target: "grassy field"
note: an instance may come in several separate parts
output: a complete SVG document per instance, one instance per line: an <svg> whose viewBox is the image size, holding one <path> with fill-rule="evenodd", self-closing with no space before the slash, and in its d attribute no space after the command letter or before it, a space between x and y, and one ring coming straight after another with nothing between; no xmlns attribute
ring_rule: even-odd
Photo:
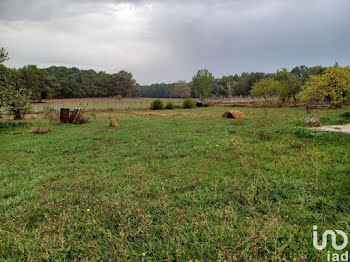
<svg viewBox="0 0 350 262"><path fill-rule="evenodd" d="M45 111L45 108L51 107L52 108L58 109L61 107L73 108L79 106L89 111L110 109L115 110L122 110L149 109L150 105L154 98L124 98L120 100L113 98L74 98L70 99L59 99L43 100L43 103L36 103L32 105L31 112L36 113ZM245 103L253 101L261 101L261 99L253 99L249 97L232 97L234 98L213 99L212 102L225 103ZM164 103L171 101L176 105L180 106L182 103L182 99L174 98L162 98Z"/></svg>
<svg viewBox="0 0 350 262"><path fill-rule="evenodd" d="M319 133L307 130L302 121L307 112L294 108L267 109L240 108L249 118L245 120L221 118L224 107L211 107L185 110L139 111L96 113L97 117L82 125L52 124L52 132L40 135L27 133L34 126L48 126L48 120L29 120L29 127L0 128L0 261L67 261L71 260L94 261L191 261L326 261L326 251L318 252L312 245L312 226L317 225L321 233L327 229L339 229L350 233L350 135ZM333 110L314 110L310 114L322 117L326 124L349 123L350 119L339 117L350 108ZM118 120L119 129L108 127L108 115Z"/></svg>
<svg viewBox="0 0 350 262"><path fill-rule="evenodd" d="M43 100L43 103L37 103L32 105L31 111L32 113L45 111L45 107L49 107L57 109L61 107L74 108L79 106L80 107L90 111L107 109L116 110L144 109L148 109L153 99L151 98L124 98L120 100L113 98L74 98L70 99L59 99ZM171 99L165 98L161 98L165 103L168 101L173 101L175 105L181 105L182 99L177 99L175 98Z"/></svg>

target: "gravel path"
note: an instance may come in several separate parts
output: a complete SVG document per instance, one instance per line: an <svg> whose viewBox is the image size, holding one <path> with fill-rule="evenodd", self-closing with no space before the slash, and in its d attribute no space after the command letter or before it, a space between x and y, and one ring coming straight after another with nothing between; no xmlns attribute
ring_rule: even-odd
<svg viewBox="0 0 350 262"><path fill-rule="evenodd" d="M318 127L311 128L312 130L319 131L333 132L340 133L350 134L350 124L346 124L348 125L334 125Z"/></svg>

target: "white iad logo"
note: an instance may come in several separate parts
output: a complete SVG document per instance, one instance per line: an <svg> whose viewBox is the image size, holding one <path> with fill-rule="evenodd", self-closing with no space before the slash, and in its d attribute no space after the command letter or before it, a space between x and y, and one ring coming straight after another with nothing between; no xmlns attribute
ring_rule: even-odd
<svg viewBox="0 0 350 262"><path fill-rule="evenodd" d="M314 229L313 236L313 243L314 247L318 250L322 250L326 248L327 244L327 236L330 235L331 237L332 247L336 250L342 250L346 247L348 243L348 238L344 231L339 230L335 230L335 232L332 230L327 230L323 233L322 238L322 243L320 246L318 243L318 236L317 227L316 225L312 228ZM342 236L344 241L343 240L343 244L339 245L337 245L336 240L336 233Z"/></svg>
<svg viewBox="0 0 350 262"><path fill-rule="evenodd" d="M320 251L326 248L328 235L332 236L331 237L331 240L332 246L336 251L343 250L347 247L348 242L348 238L344 231L339 230L335 230L335 232L332 230L326 230L322 235L322 243L320 246L318 243L318 236L317 227L316 225L312 228L314 229L313 234L313 244L314 248ZM331 251L327 251L327 261L349 261L349 256L348 251L344 251L346 252L341 254L335 253L331 253ZM341 245L337 245L337 234L341 236L343 238L343 242Z"/></svg>

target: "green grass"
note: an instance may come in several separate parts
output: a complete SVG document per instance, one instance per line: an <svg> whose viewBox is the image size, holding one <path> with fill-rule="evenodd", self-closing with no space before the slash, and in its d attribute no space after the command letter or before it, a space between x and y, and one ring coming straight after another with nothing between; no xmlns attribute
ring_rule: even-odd
<svg viewBox="0 0 350 262"><path fill-rule="evenodd" d="M30 112L33 113L37 113L45 111L45 109L49 107L55 109L59 109L62 107L71 108L80 107L86 110L92 111L97 110L132 110L149 109L152 102L155 98L123 98L119 100L115 98L73 98L71 99L59 99L43 100L43 103L36 103L32 105ZM243 97L233 97L231 98L221 98L211 99L212 102L232 104L233 103L246 103L254 101L263 101L259 98ZM182 106L183 99L179 98L159 98L165 104L171 101L177 106ZM197 99L193 98L193 102Z"/></svg>
<svg viewBox="0 0 350 262"><path fill-rule="evenodd" d="M30 112L35 113L46 111L45 110L46 107L50 107L55 109L59 109L62 107L71 108L80 107L86 110L92 111L97 110L128 110L135 109L133 110L145 109L149 109L152 102L155 98L124 98L120 100L113 98L77 98L73 99L59 99L45 100L45 103L36 103L32 105ZM181 105L183 99L171 98L173 99L165 98L161 98L165 105L169 101L173 101L177 105Z"/></svg>
<svg viewBox="0 0 350 262"><path fill-rule="evenodd" d="M299 109L271 109L237 108L248 116L248 120L224 119L220 116L227 108L212 107L187 110L159 111L170 116L139 116L115 112L113 116L118 118L119 129L109 128L108 118L98 118L83 125L52 125L52 132L40 135L28 134L29 127L14 127L0 130L0 261L66 261L70 260L151 261L219 260L238 261L326 261L326 251L319 252L312 247L312 227L317 224L320 233L327 229L339 229L350 233L350 135L309 132L303 123L306 112ZM310 113L336 122L349 108L334 110L314 111ZM31 125L47 126L46 120L32 120Z"/></svg>

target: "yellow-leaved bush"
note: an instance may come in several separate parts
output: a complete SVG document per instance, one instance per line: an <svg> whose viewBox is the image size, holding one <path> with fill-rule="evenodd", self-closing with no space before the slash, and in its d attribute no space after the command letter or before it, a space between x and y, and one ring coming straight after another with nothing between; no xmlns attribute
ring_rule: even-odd
<svg viewBox="0 0 350 262"><path fill-rule="evenodd" d="M335 102L344 102L350 100L350 67L335 67L326 69L322 75L312 75L302 88L302 90L298 96L300 100L309 102L314 101L327 101L328 103Z"/></svg>

